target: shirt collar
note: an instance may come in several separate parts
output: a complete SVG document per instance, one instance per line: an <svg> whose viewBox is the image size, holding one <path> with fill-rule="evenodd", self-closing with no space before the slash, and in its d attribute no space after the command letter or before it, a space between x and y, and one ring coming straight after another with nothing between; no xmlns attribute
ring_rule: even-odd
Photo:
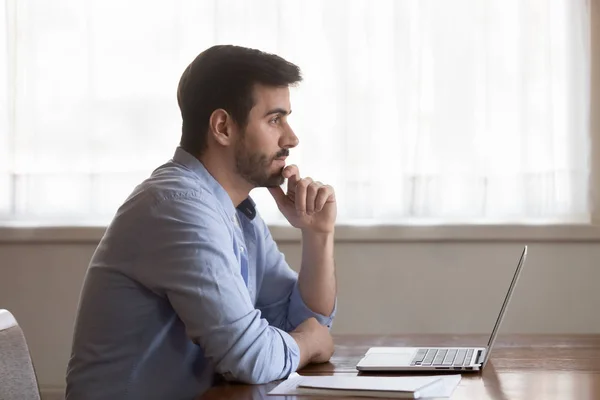
<svg viewBox="0 0 600 400"><path fill-rule="evenodd" d="M201 162L195 157L180 147L177 148L173 157L173 161L182 165L193 172L207 185L210 192L215 196L225 209L226 213L229 217L234 217L236 209L226 191L216 179L212 176ZM237 206L237 209L243 213L248 219L253 220L257 214L255 203L249 196Z"/></svg>

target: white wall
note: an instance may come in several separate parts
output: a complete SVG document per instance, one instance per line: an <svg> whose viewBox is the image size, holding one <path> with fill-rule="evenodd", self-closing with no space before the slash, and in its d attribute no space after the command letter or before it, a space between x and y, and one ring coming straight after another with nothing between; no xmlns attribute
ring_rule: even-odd
<svg viewBox="0 0 600 400"><path fill-rule="evenodd" d="M523 245L519 242L372 242L368 243L342 242L336 245L337 274L339 286L338 315L333 328L334 333L385 333L490 332ZM11 243L0 243L0 308L10 309L16 316L26 334L42 387L64 386L64 373L69 354L73 323L81 284L89 260L95 247L95 243ZM597 310L600 305L600 245L596 242L536 242L529 245L529 256L501 332L582 333L600 333L600 320ZM280 247L293 267L300 265L300 243L284 242Z"/></svg>

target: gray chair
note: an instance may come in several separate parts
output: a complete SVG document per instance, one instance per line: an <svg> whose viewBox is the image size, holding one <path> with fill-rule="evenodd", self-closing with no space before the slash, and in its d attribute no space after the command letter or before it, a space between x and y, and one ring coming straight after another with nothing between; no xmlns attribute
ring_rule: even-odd
<svg viewBox="0 0 600 400"><path fill-rule="evenodd" d="M8 310L0 309L0 399L5 400L40 400L40 395L39 388L35 372L25 337L20 327L12 314Z"/></svg>

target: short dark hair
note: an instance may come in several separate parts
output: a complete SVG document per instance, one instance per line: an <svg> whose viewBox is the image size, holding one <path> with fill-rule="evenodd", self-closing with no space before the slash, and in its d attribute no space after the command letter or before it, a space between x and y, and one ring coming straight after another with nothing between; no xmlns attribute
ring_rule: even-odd
<svg viewBox="0 0 600 400"><path fill-rule="evenodd" d="M276 55L263 52L259 50L230 45L218 45L207 49L198 55L182 74L177 91L177 98L183 121L182 126L181 147L192 154L200 155L206 150L210 116L217 109L225 109L240 127L245 128L249 113L254 105L253 88L255 84L261 84L278 87L290 86L301 81L302 77L299 67Z"/></svg>

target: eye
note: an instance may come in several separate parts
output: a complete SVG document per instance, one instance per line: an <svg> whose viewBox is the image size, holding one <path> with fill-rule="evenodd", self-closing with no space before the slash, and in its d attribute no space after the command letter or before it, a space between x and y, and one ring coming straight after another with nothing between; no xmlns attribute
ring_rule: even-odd
<svg viewBox="0 0 600 400"><path fill-rule="evenodd" d="M276 124L280 122L281 118L280 116L275 116L277 117L272 118L269 122L273 124Z"/></svg>

